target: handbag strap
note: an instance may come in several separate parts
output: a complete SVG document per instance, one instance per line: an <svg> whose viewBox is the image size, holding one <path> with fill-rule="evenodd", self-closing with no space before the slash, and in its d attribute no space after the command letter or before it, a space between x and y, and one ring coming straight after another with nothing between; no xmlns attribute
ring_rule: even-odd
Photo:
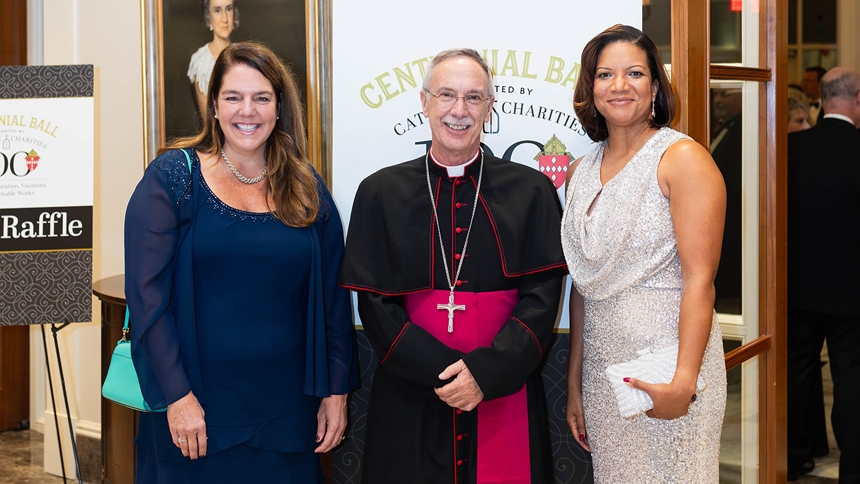
<svg viewBox="0 0 860 484"><path fill-rule="evenodd" d="M186 149L180 149L185 156L187 161L188 168L190 174L192 171L192 163L190 159L190 157Z"/></svg>
<svg viewBox="0 0 860 484"><path fill-rule="evenodd" d="M122 337L120 341L128 341L127 334L129 330L129 317L130 319L129 309L127 305L126 308L123 328L122 331Z"/></svg>

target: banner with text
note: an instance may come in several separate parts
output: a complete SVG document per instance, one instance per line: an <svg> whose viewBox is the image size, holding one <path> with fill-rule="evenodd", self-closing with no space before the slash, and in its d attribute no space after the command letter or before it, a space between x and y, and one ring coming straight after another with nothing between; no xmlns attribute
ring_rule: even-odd
<svg viewBox="0 0 860 484"><path fill-rule="evenodd" d="M74 66L30 66L0 67L0 325L19 325L90 321L92 301L93 191L94 128L93 65Z"/></svg>
<svg viewBox="0 0 860 484"><path fill-rule="evenodd" d="M335 200L348 227L353 198L362 179L384 167L423 156L431 141L430 127L422 112L419 96L427 64L440 50L467 46L481 52L495 73L495 101L490 122L483 125L483 144L493 155L533 167L552 179L563 202L564 182L568 164L594 147L576 117L572 106L573 92L579 71L581 51L588 39L617 22L642 28L642 0L613 0L598 3L582 0L539 0L528 2L477 0L469 2L441 0L416 10L396 0L373 0L362 2L333 0L333 147L332 183ZM566 305L559 326L567 327Z"/></svg>

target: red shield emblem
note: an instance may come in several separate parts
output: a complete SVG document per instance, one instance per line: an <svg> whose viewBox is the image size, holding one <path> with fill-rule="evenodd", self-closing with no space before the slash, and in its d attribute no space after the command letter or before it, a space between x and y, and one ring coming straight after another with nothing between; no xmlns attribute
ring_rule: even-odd
<svg viewBox="0 0 860 484"><path fill-rule="evenodd" d="M570 155L559 155L541 154L538 159L539 165L539 170L547 176L552 181L557 189L561 188L565 180L568 167L570 163Z"/></svg>
<svg viewBox="0 0 860 484"><path fill-rule="evenodd" d="M29 171L31 171L35 170L39 163L40 157L38 156L27 156L26 158L25 156L26 166L27 166Z"/></svg>

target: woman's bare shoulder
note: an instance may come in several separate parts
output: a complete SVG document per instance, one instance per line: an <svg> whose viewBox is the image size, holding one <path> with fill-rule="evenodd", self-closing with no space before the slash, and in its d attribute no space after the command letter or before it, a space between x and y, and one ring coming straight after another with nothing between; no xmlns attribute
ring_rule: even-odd
<svg viewBox="0 0 860 484"><path fill-rule="evenodd" d="M684 139L675 143L667 149L662 158L658 170L658 179L664 195L669 196L673 188L684 186L699 187L722 184L722 174L708 151L696 141L689 139Z"/></svg>
<svg viewBox="0 0 860 484"><path fill-rule="evenodd" d="M706 162L713 163L713 160L708 151L700 144L696 140L685 138L673 143L666 151L663 156L663 161L673 162L678 161Z"/></svg>

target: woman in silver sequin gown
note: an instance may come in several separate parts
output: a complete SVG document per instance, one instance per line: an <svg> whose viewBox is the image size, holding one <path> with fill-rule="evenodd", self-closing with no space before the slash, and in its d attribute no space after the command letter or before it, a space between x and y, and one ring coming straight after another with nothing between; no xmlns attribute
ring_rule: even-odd
<svg viewBox="0 0 860 484"><path fill-rule="evenodd" d="M583 447L592 452L595 483L717 483L720 434L725 409L726 377L720 329L713 308L715 293L713 281L718 265L725 212L725 187L719 171L707 151L686 136L667 127L674 116L675 98L658 51L651 40L634 27L617 25L596 36L584 48L574 99L575 111L590 137L599 143L593 151L573 163L568 173L567 201L562 226L562 240L573 283L570 312L571 346L568 385L568 425ZM680 352L674 377L669 384L652 384L630 378L629 386L647 392L654 402L652 411L626 419L621 417L618 403L604 372L607 366L635 359L639 350L656 350L677 344ZM700 374L707 387L696 395L696 382Z"/></svg>

